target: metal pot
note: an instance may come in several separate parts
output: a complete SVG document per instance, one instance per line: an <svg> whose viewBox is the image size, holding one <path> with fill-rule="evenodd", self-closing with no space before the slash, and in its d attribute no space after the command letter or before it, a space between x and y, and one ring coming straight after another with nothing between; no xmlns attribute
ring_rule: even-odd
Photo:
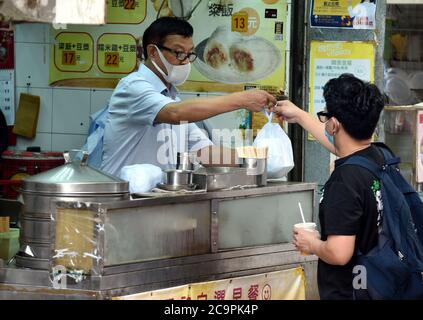
<svg viewBox="0 0 423 320"><path fill-rule="evenodd" d="M167 179L166 181L167 185L178 186L182 186L191 185L193 180L192 171L190 170L167 170L165 171Z"/></svg>
<svg viewBox="0 0 423 320"><path fill-rule="evenodd" d="M243 158L243 162L242 167L246 168L246 174L256 176L256 182L258 186L266 186L267 184L267 159L265 158L261 159L257 158Z"/></svg>
<svg viewBox="0 0 423 320"><path fill-rule="evenodd" d="M55 201L108 202L129 199L129 183L99 170L87 166L87 155L84 153L82 161L70 161L69 153L64 153L66 164L45 172L24 179L21 191L23 197L24 207L21 219L21 234L20 238L21 248L16 257L16 264L23 267L45 269L49 268L51 237L54 230L50 230L51 221L50 202Z"/></svg>

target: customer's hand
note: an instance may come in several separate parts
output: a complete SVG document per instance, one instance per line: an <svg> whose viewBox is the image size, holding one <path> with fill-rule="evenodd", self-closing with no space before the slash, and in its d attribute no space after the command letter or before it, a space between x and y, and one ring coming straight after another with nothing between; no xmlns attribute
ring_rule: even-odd
<svg viewBox="0 0 423 320"><path fill-rule="evenodd" d="M304 229L295 229L294 227L293 236L293 244L295 245L296 249L306 254L313 254L312 249L312 243L317 240L320 239L320 235L318 231L316 230L312 230L312 231Z"/></svg>
<svg viewBox="0 0 423 320"><path fill-rule="evenodd" d="M263 90L254 89L248 90L241 92L236 93L241 102L244 107L250 111L254 112L258 112L264 109L268 109L274 106L277 102L275 98L270 94Z"/></svg>
<svg viewBox="0 0 423 320"><path fill-rule="evenodd" d="M284 100L282 101L278 101L276 105L274 107L270 108L270 111L274 112L277 117L281 120L285 120L289 123L298 123L301 117L305 112L290 101L288 100Z"/></svg>

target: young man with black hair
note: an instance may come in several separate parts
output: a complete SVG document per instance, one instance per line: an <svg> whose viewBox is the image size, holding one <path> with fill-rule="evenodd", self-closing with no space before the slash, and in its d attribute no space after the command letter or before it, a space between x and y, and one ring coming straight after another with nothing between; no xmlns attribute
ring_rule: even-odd
<svg viewBox="0 0 423 320"><path fill-rule="evenodd" d="M279 101L274 109L279 117L291 123L298 123L331 152L340 157L335 162L335 169L325 184L319 207L319 217L321 229L321 240L318 233L301 230L294 230L293 242L297 249L303 252L315 254L319 257L318 266L318 285L321 299L353 299L353 269L355 265L354 252L358 248L364 255L377 244L379 223L382 207L379 182L370 172L363 168L351 165L341 166L351 155L361 155L381 165L383 161L383 156L376 146L370 143L384 105L384 98L376 86L365 82L349 74L344 74L339 77L328 81L324 87L324 96L326 103L326 109L318 114L318 120L289 101Z"/></svg>
<svg viewBox="0 0 423 320"><path fill-rule="evenodd" d="M121 167L129 165L147 163L159 166L163 169L169 169L176 161L176 151L194 151L207 154L212 143L194 123L214 116L223 113L243 108L256 112L266 107L275 105L276 99L265 91L259 90L251 90L210 98L203 98L181 101L175 87L185 82L189 75L192 62L196 59L192 37L194 28L186 21L178 18L164 17L156 20L148 27L144 33L142 41L144 60L137 71L121 79L110 99L108 117L105 125L103 155L101 169L115 175L119 174ZM189 150L177 150L186 137L176 137L180 131L185 131ZM165 142L163 135L170 137L172 147L164 153L163 146ZM174 124L184 126L184 130L172 130ZM180 124L186 121L190 124Z"/></svg>

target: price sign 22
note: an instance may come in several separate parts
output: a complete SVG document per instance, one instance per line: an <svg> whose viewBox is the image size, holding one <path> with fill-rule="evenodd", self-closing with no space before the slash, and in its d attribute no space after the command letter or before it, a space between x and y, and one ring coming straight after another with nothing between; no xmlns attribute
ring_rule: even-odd
<svg viewBox="0 0 423 320"><path fill-rule="evenodd" d="M135 10L136 3L135 0L124 0L124 9L129 10Z"/></svg>
<svg viewBox="0 0 423 320"><path fill-rule="evenodd" d="M119 53L117 52L106 52L105 55L105 66L110 67L119 67Z"/></svg>

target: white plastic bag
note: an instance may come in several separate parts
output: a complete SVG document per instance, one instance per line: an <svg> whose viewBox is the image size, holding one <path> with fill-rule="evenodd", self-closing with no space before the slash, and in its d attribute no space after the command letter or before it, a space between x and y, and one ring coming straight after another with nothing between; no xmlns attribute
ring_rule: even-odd
<svg viewBox="0 0 423 320"><path fill-rule="evenodd" d="M267 168L267 177L271 179L281 178L287 175L290 170L294 167L293 154L291 142L288 136L278 123L272 123L272 119L273 113L264 112L269 120L258 133L254 141L253 145L257 147L268 147Z"/></svg>
<svg viewBox="0 0 423 320"><path fill-rule="evenodd" d="M148 192L155 187L157 184L162 182L163 176L161 168L150 164L137 164L135 165L125 166L122 168L119 176L120 178L129 182L129 187L130 193L137 193Z"/></svg>

